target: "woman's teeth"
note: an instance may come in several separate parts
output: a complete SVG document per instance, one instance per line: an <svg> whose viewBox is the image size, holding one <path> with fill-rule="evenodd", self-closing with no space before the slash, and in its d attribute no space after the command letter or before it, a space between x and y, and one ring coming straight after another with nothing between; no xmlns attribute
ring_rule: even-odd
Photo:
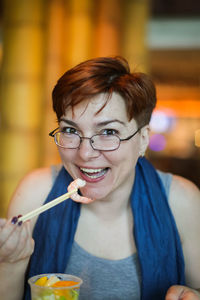
<svg viewBox="0 0 200 300"><path fill-rule="evenodd" d="M106 173L107 169L108 168L100 169L94 169L80 168L81 171L90 178L94 179L102 176Z"/></svg>

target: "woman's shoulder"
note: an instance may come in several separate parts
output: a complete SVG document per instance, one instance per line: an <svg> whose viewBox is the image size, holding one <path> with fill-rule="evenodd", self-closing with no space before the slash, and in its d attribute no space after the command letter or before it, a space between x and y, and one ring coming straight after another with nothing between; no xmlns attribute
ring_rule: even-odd
<svg viewBox="0 0 200 300"><path fill-rule="evenodd" d="M198 187L191 181L185 178L178 175L173 175L171 184L170 195L170 201L173 202L177 202L179 201L183 203L183 201L189 202L188 201L194 205L195 203L199 204L200 198L200 191Z"/></svg>
<svg viewBox="0 0 200 300"><path fill-rule="evenodd" d="M9 205L8 212L8 217L12 217L14 215L24 214L42 205L51 189L52 185L52 172L51 167L42 168L36 169L30 172L22 178L15 191Z"/></svg>
<svg viewBox="0 0 200 300"><path fill-rule="evenodd" d="M200 242L199 238L200 234L200 191L198 187L192 182L183 177L177 176L173 176L172 184L170 194L170 205L176 221L177 226L181 239L184 256L185 263L185 267L186 283L190 286L194 288L200 286L199 272L200 264Z"/></svg>
<svg viewBox="0 0 200 300"><path fill-rule="evenodd" d="M169 199L169 203L175 218L177 225L182 236L189 234L196 226L196 229L200 227L200 221L199 217L200 211L200 191L198 187L194 183L187 179L183 177L177 175L173 175L171 186Z"/></svg>

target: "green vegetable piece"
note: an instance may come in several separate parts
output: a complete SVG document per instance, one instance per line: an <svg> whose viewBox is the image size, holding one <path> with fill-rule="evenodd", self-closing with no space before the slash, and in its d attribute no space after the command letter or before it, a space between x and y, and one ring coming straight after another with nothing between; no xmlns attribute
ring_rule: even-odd
<svg viewBox="0 0 200 300"><path fill-rule="evenodd" d="M65 296L60 296L59 300L66 300Z"/></svg>
<svg viewBox="0 0 200 300"><path fill-rule="evenodd" d="M79 292L76 290L71 289L73 290L71 290L72 296L72 300L78 300Z"/></svg>

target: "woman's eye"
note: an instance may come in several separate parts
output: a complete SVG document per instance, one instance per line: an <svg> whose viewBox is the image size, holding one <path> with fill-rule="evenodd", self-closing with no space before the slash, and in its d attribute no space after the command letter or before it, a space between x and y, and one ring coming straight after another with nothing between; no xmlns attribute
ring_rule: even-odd
<svg viewBox="0 0 200 300"><path fill-rule="evenodd" d="M77 130L75 128L69 127L65 127L61 129L62 132L70 134L77 134Z"/></svg>
<svg viewBox="0 0 200 300"><path fill-rule="evenodd" d="M107 135L118 135L119 132L117 130L111 129L104 129L102 133L102 134Z"/></svg>

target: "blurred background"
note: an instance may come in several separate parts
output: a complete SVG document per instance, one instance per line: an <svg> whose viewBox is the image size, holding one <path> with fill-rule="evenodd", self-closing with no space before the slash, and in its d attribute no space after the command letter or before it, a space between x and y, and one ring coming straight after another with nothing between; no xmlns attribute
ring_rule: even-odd
<svg viewBox="0 0 200 300"><path fill-rule="evenodd" d="M47 134L56 127L56 119L51 106L51 92L58 78L69 68L84 60L99 56L123 55L129 62L132 70L147 72L152 76L157 88L158 104L151 121L151 138L147 156L153 163L159 169L181 175L191 180L200 187L200 0L40 0L0 0L0 66L1 70L0 83L0 216L5 216L7 207L12 194L21 178L28 172L34 168L56 164L60 162L55 144Z"/></svg>

